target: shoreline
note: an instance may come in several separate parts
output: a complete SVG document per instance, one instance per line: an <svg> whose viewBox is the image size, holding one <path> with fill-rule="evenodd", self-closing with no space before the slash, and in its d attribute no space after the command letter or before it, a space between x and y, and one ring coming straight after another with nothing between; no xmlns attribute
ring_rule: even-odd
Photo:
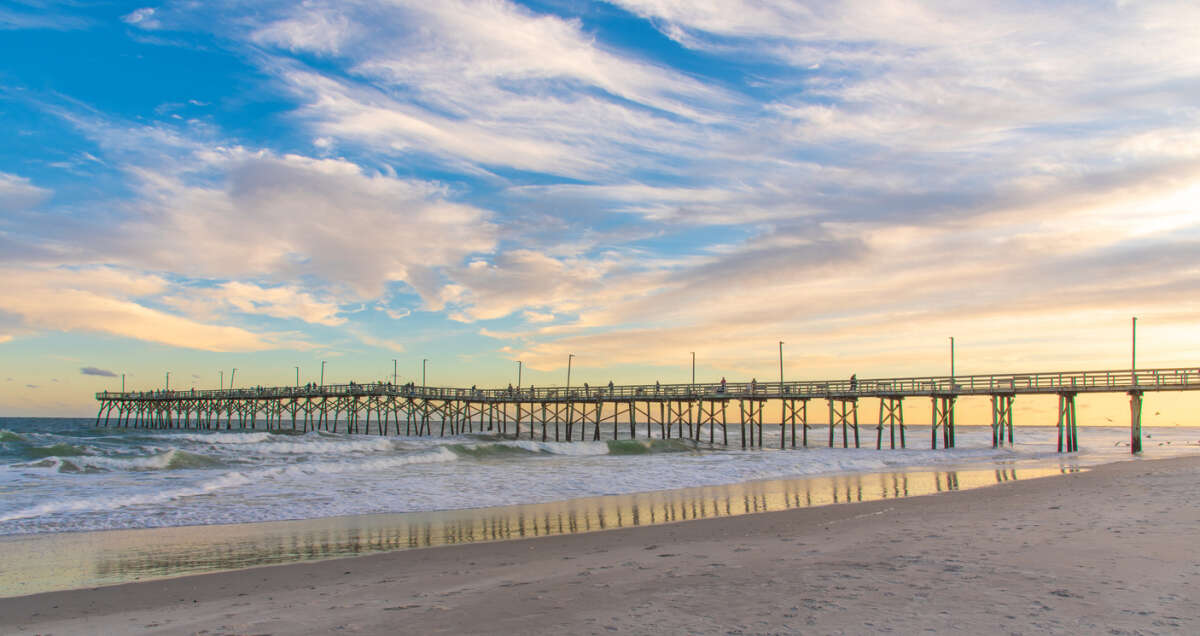
<svg viewBox="0 0 1200 636"><path fill-rule="evenodd" d="M790 478L769 478L729 484L576 498L548 502L450 510L367 514L291 520L0 536L0 551L10 554L0 571L0 598L212 573L470 543L482 543L602 531L819 506L920 496L947 491L984 488L1009 481L1044 477L1085 470L1065 462L1023 460L982 467L971 463L871 473L847 472Z"/></svg>
<svg viewBox="0 0 1200 636"><path fill-rule="evenodd" d="M1053 479L1022 479L991 487L920 496L723 517L588 533L379 553L366 557L316 561L0 599L0 626L6 631L177 633L202 630L320 633L335 629L376 633L402 629L432 633L533 632L686 631L914 631L917 627L985 631L1095 631L1108 627L1155 632L1196 632L1200 606L1178 591L1200 581L1200 567L1190 555L1200 532L1200 497L1192 493L1200 457L1115 462Z"/></svg>

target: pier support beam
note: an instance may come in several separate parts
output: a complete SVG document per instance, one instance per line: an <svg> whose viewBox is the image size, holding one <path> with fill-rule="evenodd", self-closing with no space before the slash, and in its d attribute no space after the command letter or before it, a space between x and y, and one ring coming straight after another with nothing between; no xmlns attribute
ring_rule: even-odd
<svg viewBox="0 0 1200 636"><path fill-rule="evenodd" d="M1007 427L1008 442L1011 447L1013 440L1013 425L1012 416L1013 394L995 394L991 396L992 410L993 449L1003 445L1005 441L1005 431Z"/></svg>
<svg viewBox="0 0 1200 636"><path fill-rule="evenodd" d="M763 408L766 401L762 399L751 398L739 400L742 430L742 447L746 448L747 441L746 437L747 429L749 433L749 448L755 448L755 433L757 428L758 442L758 448L763 446Z"/></svg>
<svg viewBox="0 0 1200 636"><path fill-rule="evenodd" d="M906 440L903 413L903 396L886 396L880 398L879 420L877 428L877 450L882 448L882 431L885 424L889 427L889 444L892 449L896 448L896 429L898 424L900 432L900 448L906 448Z"/></svg>
<svg viewBox="0 0 1200 636"><path fill-rule="evenodd" d="M796 433L797 423L800 423L802 430L802 445L807 447L808 430L807 415L807 406L808 398L795 398L789 397L781 400L781 430L780 449L785 448L785 443L787 428L790 424L790 447L795 449L797 444Z"/></svg>
<svg viewBox="0 0 1200 636"><path fill-rule="evenodd" d="M955 420L954 409L956 397L952 395L935 395L931 397L932 407L932 414L931 449L937 449L937 435L939 427L942 429L944 449L955 448Z"/></svg>
<svg viewBox="0 0 1200 636"><path fill-rule="evenodd" d="M1058 441L1058 452L1064 452L1064 439L1066 452L1076 452L1078 443L1076 420L1076 394L1071 392L1059 393Z"/></svg>
<svg viewBox="0 0 1200 636"><path fill-rule="evenodd" d="M1135 390L1128 393L1130 397L1131 417L1131 439L1130 446L1132 454L1140 454L1142 451L1142 434L1141 436L1142 420L1143 392Z"/></svg>
<svg viewBox="0 0 1200 636"><path fill-rule="evenodd" d="M848 448L848 428L852 427L854 436L855 448L860 448L860 442L858 421L857 398L828 397L830 425L828 442L830 447L834 446L835 429L839 424L842 429L843 448Z"/></svg>

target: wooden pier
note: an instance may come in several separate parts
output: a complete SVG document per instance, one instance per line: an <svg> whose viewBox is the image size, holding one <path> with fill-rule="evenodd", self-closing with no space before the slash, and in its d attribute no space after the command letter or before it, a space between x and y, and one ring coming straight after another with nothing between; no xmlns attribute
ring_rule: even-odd
<svg viewBox="0 0 1200 636"><path fill-rule="evenodd" d="M1156 369L1088 371L819 381L624 385L488 389L436 387L385 383L179 391L100 392L96 425L170 429L237 430L255 429L305 431L321 430L359 434L441 436L488 431L520 439L551 441L654 438L677 438L728 446L729 422L739 427L741 448L763 447L764 411L769 403L778 403L781 412L779 448L810 446L809 401L826 400L829 414L827 446L861 447L858 401L880 400L875 449L886 446L905 448L904 400L928 397L932 416L931 449L955 447L955 402L963 397L991 398L993 446L1013 443L1013 401L1017 395L1058 395L1058 451L1078 451L1076 399L1080 393L1125 393L1130 397L1131 453L1140 453L1143 393L1200 390L1200 367Z"/></svg>

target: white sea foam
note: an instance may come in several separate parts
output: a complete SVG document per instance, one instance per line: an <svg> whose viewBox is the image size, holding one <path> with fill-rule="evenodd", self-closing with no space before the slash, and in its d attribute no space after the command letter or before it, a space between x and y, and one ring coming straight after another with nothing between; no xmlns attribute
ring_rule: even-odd
<svg viewBox="0 0 1200 636"><path fill-rule="evenodd" d="M183 440L211 444L253 444L267 441L277 436L264 432L229 432L189 433L181 432L179 433L164 433L144 435L146 437L169 440Z"/></svg>
<svg viewBox="0 0 1200 636"><path fill-rule="evenodd" d="M189 442L217 447L225 447L228 451L240 453L297 455L318 454L334 454L393 451L399 447L397 441L389 437L333 434L314 432L301 435L283 435L260 432L256 433L185 433L152 435L157 439Z"/></svg>
<svg viewBox="0 0 1200 636"><path fill-rule="evenodd" d="M112 471L149 471L199 467L215 465L220 462L204 455L186 452L176 448L146 456L134 457L116 457L88 455L69 457L64 460L80 468L94 468Z"/></svg>
<svg viewBox="0 0 1200 636"><path fill-rule="evenodd" d="M498 445L513 447L533 452L567 456L596 456L609 454L609 448L606 442L544 442L532 440L505 440L507 441L492 442Z"/></svg>
<svg viewBox="0 0 1200 636"><path fill-rule="evenodd" d="M112 511L133 506L157 504L162 504L180 499L213 493L222 489L243 486L250 483L250 478L239 472L229 472L217 478L204 481L196 485L187 487L126 495L98 496L65 499L47 502L28 508L0 514L0 522L66 513L99 512Z"/></svg>
<svg viewBox="0 0 1200 636"><path fill-rule="evenodd" d="M458 461L460 457L443 446L427 453L384 457L372 457L343 461L330 461L308 462L293 464L281 470L281 474L291 475L336 474L380 472L411 465L430 464Z"/></svg>
<svg viewBox="0 0 1200 636"><path fill-rule="evenodd" d="M387 452L397 450L396 442L384 437L311 438L283 438L270 441L243 445L238 452L269 454L306 455L311 454L337 454Z"/></svg>

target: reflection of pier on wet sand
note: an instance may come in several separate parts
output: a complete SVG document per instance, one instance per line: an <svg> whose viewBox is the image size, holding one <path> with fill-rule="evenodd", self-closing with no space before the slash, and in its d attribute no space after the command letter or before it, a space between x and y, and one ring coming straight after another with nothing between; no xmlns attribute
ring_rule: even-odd
<svg viewBox="0 0 1200 636"><path fill-rule="evenodd" d="M897 498L514 541L464 543L438 548L375 553L369 558L323 560L0 600L0 633L420 633L472 634L655 633L1200 633L1200 601L1191 592L1200 576L1193 557L1200 523L1199 457L1121 462L1048 479L1032 479L1020 468L1015 482L929 497ZM393 536L394 518L380 517L381 526L339 522L307 533L294 526L273 536L284 545L325 534L357 542L363 554L373 542ZM263 529L192 528L196 546L263 535ZM673 506L676 519L691 513L692 504L665 495L657 500L656 519ZM861 478L862 494L892 492L891 476ZM857 482L829 480L826 487L831 497L857 496ZM139 547L133 536L106 547L150 549L151 531ZM766 501L794 502L796 491L772 490ZM745 496L730 494L730 509L745 508ZM960 489L969 482L966 471L956 473ZM206 552L198 548L191 558L200 565Z"/></svg>
<svg viewBox="0 0 1200 636"><path fill-rule="evenodd" d="M839 432L841 447L861 446L858 401L865 399L880 400L875 447L882 450L887 426L888 448L907 447L903 403L906 398L930 398L932 421L931 448L949 448L956 446L955 403L962 397L990 397L993 447L1014 442L1013 401L1017 395L1058 395L1058 452L1078 450L1076 399L1079 394L1127 393L1131 401L1131 453L1141 452L1142 403L1145 392L1200 391L1200 368L1079 371L814 381L586 386L489 389L395 385L388 383L177 391L99 392L96 425L163 429L258 430L260 420L267 431L325 431L370 434L393 435L443 436L486 431L521 438L559 441L671 437L728 446L730 420L734 418L741 447L762 447L766 404L779 407L779 448L807 447L810 443L809 401L822 399L828 403L828 446L835 447Z"/></svg>
<svg viewBox="0 0 1200 636"><path fill-rule="evenodd" d="M1008 468L987 470L929 471L845 475L754 482L479 509L345 517L225 526L199 526L9 537L0 539L0 551L9 556L0 574L0 595L14 595L257 566L407 549L571 534L836 504L898 498L981 487L1009 481L1061 474L1075 469Z"/></svg>

